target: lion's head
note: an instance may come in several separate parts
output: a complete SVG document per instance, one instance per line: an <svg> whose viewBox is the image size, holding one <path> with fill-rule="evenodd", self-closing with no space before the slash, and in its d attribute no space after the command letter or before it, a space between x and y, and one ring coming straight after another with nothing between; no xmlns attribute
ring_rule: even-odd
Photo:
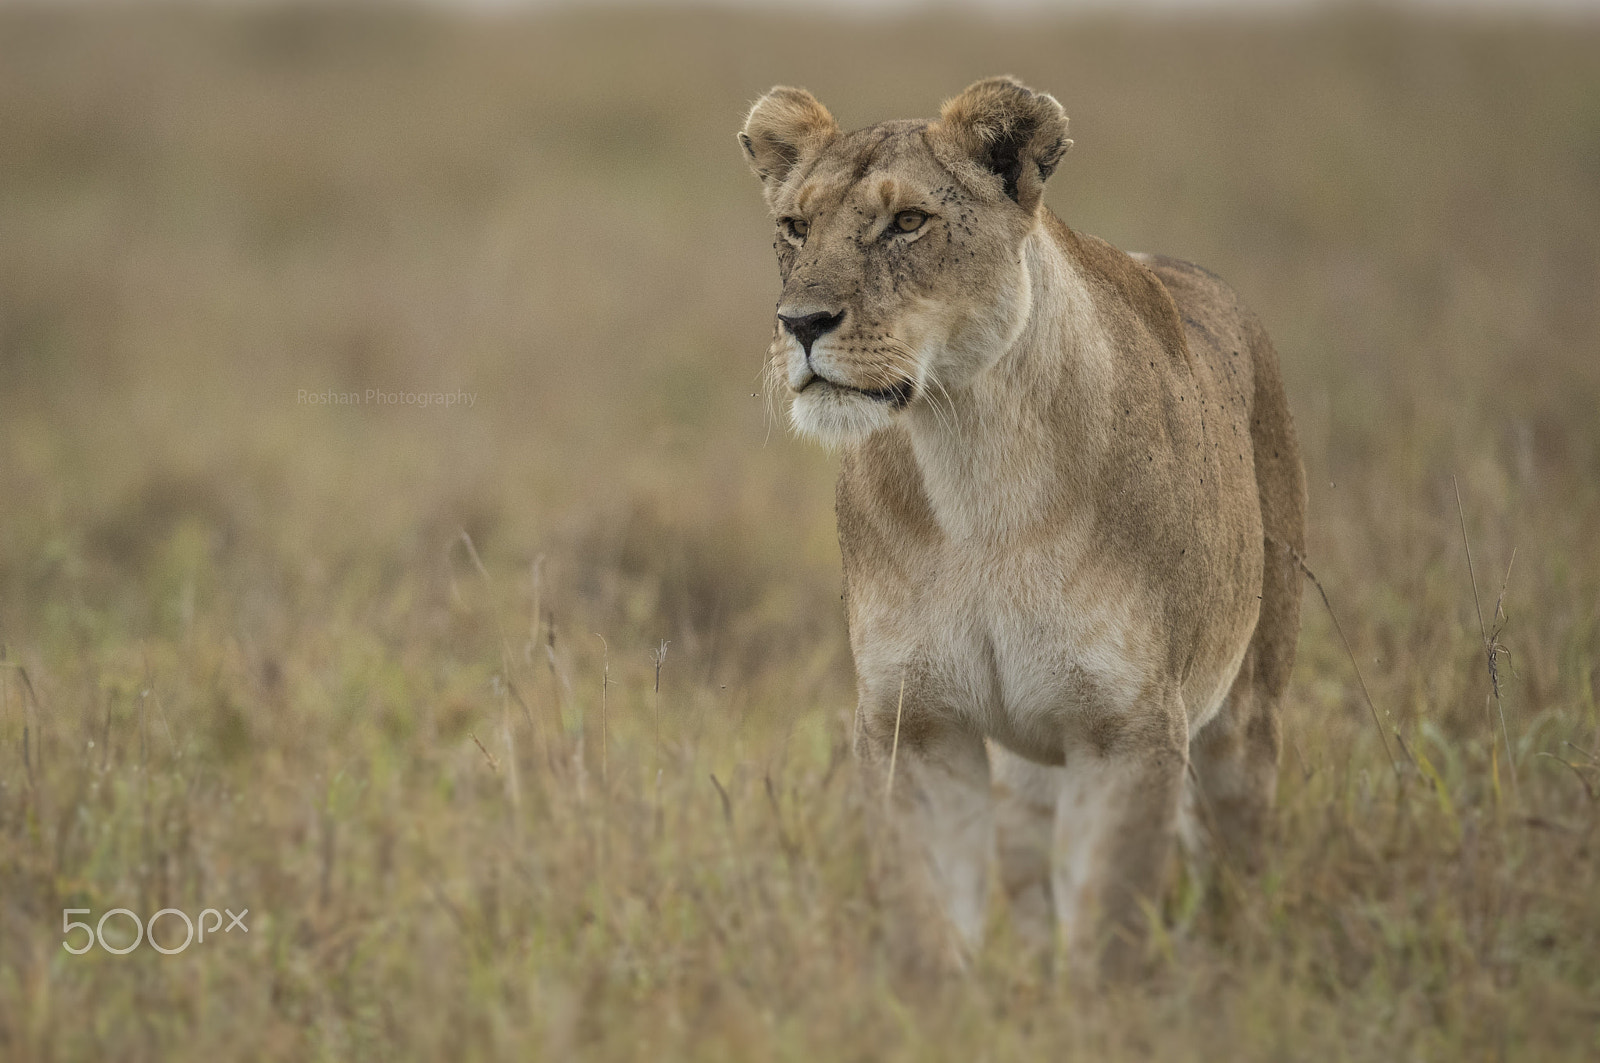
<svg viewBox="0 0 1600 1063"><path fill-rule="evenodd" d="M776 248L783 286L771 346L771 372L792 393L792 420L799 430L830 443L862 438L918 403L937 402L940 391L959 387L996 360L1017 336L1028 315L1031 290L1022 246L1038 222L1043 187L1067 147L1067 119L1056 99L1030 90L1010 77L980 81L943 106L938 121L898 120L844 134L826 109L805 89L776 87L754 104L739 138L777 222Z"/></svg>

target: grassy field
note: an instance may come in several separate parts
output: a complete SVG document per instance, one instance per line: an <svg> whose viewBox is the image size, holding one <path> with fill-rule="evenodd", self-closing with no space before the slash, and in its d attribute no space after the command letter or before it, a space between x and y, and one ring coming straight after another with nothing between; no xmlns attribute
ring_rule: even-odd
<svg viewBox="0 0 1600 1063"><path fill-rule="evenodd" d="M1600 1044L1600 25L1441 21L1355 12L1299 20L849 21L663 13L475 20L390 12L8 10L0 27L0 1059L1589 1060ZM757 392L776 284L768 219L732 136L750 100L776 81L811 87L847 126L924 113L980 75L1011 71L1064 101L1076 140L1047 197L1068 223L1126 246L1205 262L1240 289L1277 338L1311 477L1311 563L1328 590L1375 708L1311 588L1288 707L1277 847L1260 882L1224 882L1191 927L1157 935L1162 970L1149 984L1089 995L1043 977L1003 927L969 978L935 978L919 968L848 757L853 690L832 521L833 458L795 440ZM154 912L248 908L247 925L174 954L63 951L62 910ZM469 393L471 407L376 402L407 393ZM302 401L324 392L356 393L356 406ZM169 916L155 940L176 948L183 926ZM1500 646L1494 702L1484 632ZM125 946L132 924L115 916L105 938Z"/></svg>

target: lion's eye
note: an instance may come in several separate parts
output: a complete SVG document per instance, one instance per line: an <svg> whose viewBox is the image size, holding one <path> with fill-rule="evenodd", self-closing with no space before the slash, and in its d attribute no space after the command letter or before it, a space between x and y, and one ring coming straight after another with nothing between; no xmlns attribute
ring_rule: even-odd
<svg viewBox="0 0 1600 1063"><path fill-rule="evenodd" d="M914 210L908 210L897 213L894 220L894 226L897 231L905 233L916 231L927 221L928 215L922 212Z"/></svg>
<svg viewBox="0 0 1600 1063"><path fill-rule="evenodd" d="M790 217L783 219L783 223L789 235L798 240L804 240L809 230L809 223L803 219Z"/></svg>

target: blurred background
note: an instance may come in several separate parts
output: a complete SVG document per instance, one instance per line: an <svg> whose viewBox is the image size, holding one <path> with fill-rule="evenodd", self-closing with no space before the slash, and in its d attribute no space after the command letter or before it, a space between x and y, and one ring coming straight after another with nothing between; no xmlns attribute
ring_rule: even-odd
<svg viewBox="0 0 1600 1063"><path fill-rule="evenodd" d="M103 908L235 885L285 924L315 896L350 926L387 873L382 838L482 886L480 832L500 812L508 765L527 808L559 806L530 779L609 769L660 780L659 758L715 819L708 773L757 787L791 756L814 783L848 736L853 693L831 512L836 458L793 439L759 384L777 284L769 220L733 137L751 101L775 82L807 86L849 127L923 114L979 77L1009 72L1064 102L1075 141L1045 199L1070 225L1125 247L1202 262L1234 285L1276 338L1311 480L1311 562L1328 588L1377 706L1464 806L1499 798L1512 760L1530 816L1578 816L1589 780L1537 754L1595 747L1600 648L1600 25L1594 4L1146 4L575 6L484 2L454 5L0 4L0 651L8 668L0 727L1 940L0 1042L27 1057L74 1052L38 1015L88 1002L150 1054L169 1042L113 1003L129 992L187 993L193 1019L240 1004L225 963L207 989L136 989L106 968L60 968L54 912L75 897ZM1389 768L1329 615L1311 598L1291 704L1289 765L1345 780ZM321 957L279 972L296 991L254 1004L263 1045L357 1047L312 1000L345 992ZM539 984L569 1005L539 1037L582 1039L586 977L607 979L615 953L597 945ZM487 1054L518 1037L479 1029L460 990L431 988L463 1012L392 1018L417 1046L464 1027ZM164 817L114 785L116 767L154 757L171 769ZM1489 712L1483 639L1505 613L1502 722ZM1561 850L1562 897L1593 896L1593 861ZM258 820L249 843L219 827L228 795L246 794ZM379 404L368 392L471 394L471 405ZM1595 976L1593 950L1561 967L1569 1001ZM143 816L143 841L105 842L93 826ZM329 788L340 774L372 789L341 814ZM611 1000L622 1015L650 1014L636 982ZM361 396L354 405L307 402L327 391ZM620 731L595 731L604 696ZM302 955L269 929L278 959ZM846 907L854 886L819 893Z"/></svg>
<svg viewBox="0 0 1600 1063"><path fill-rule="evenodd" d="M0 382L8 512L0 573L7 638L39 637L45 605L69 589L144 630L180 619L144 582L177 538L209 556L231 592L301 586L308 563L434 577L453 532L465 527L483 554L521 563L543 553L608 617L697 646L744 608L784 625L812 609L836 637L836 609L807 595L836 583L829 456L794 441L757 391L777 278L757 185L730 144L750 100L776 82L808 86L849 126L925 114L977 76L1010 71L1065 102L1077 144L1046 200L1070 224L1131 250L1157 250L1203 263L1232 281L1277 337L1313 483L1314 553L1355 570L1396 560L1396 578L1414 579L1432 543L1420 525L1454 507L1447 476L1456 473L1508 553L1515 522L1532 534L1572 530L1594 482L1600 145L1594 19L1529 17L1521 6L1461 20L1418 8L1175 4L1130 15L942 9L825 20L797 9L597 10L263 4L196 8L60 5L0 8ZM300 393L470 392L471 408L309 405Z"/></svg>

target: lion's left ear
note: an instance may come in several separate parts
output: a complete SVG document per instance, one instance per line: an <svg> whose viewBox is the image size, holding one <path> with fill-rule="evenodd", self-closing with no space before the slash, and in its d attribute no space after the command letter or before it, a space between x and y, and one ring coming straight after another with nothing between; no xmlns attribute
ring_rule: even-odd
<svg viewBox="0 0 1600 1063"><path fill-rule="evenodd" d="M1067 136L1068 120L1060 104L1050 95L1034 92L1012 77L996 77L977 82L943 105L938 128L960 154L1000 179L1003 192L1030 213L1038 207L1045 183L1072 142Z"/></svg>

